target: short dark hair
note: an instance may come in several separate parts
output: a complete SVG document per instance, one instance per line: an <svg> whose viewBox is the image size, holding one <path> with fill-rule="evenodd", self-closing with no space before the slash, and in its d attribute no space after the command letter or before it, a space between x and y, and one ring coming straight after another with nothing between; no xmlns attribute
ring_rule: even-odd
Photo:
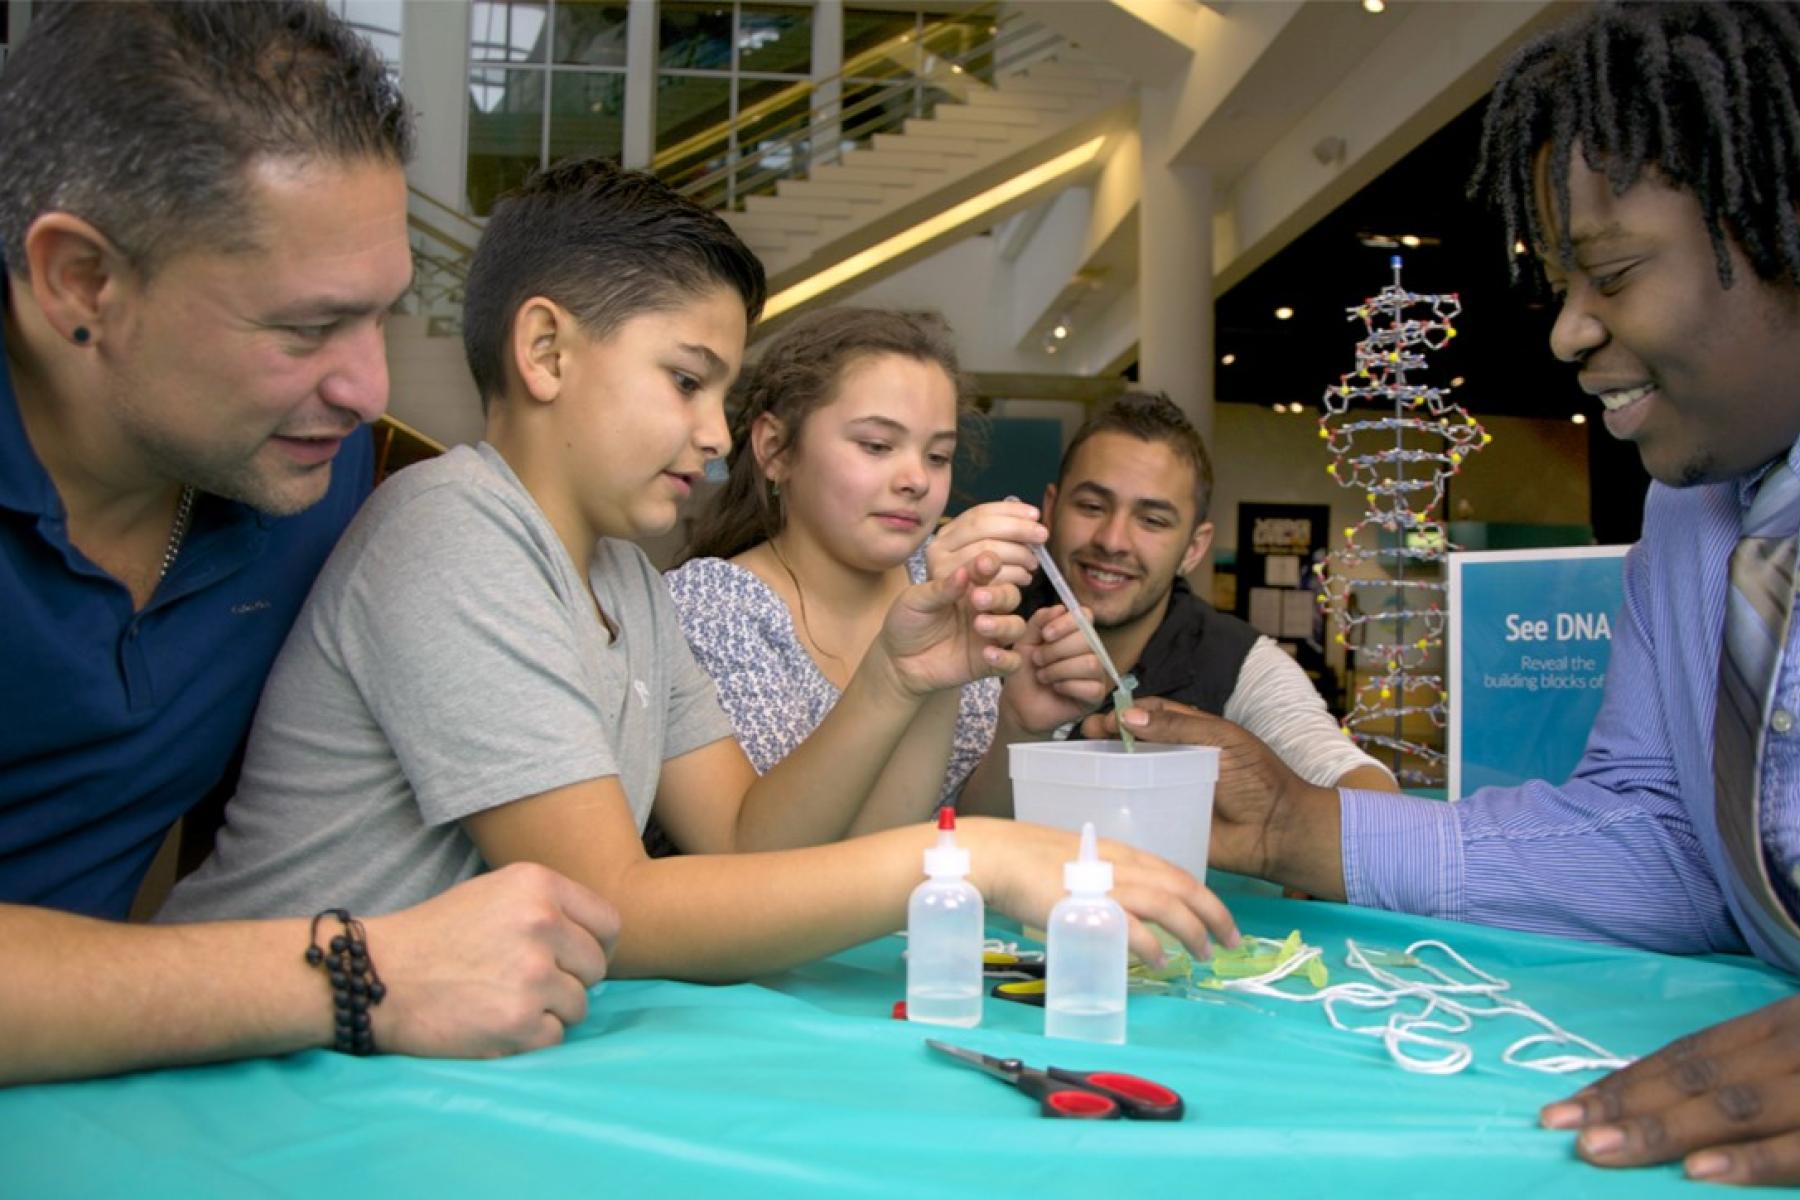
<svg viewBox="0 0 1800 1200"><path fill-rule="evenodd" d="M1549 246L1545 214L1539 212L1535 173L1539 151L1549 147L1549 180L1555 208L1559 259L1572 260L1569 169L1573 145L1579 140L1587 167L1605 173L1616 195L1649 171L1697 198L1712 241L1722 286L1732 284L1727 235L1736 241L1759 279L1800 282L1800 106L1800 11L1790 4L1708 1L1605 4L1522 48L1506 65L1489 102L1470 198L1489 199L1505 221L1508 247L1522 241L1541 251Z"/></svg>
<svg viewBox="0 0 1800 1200"><path fill-rule="evenodd" d="M785 429L784 449L797 441L804 423L813 412L836 399L840 382L849 366L875 356L894 355L942 367L956 391L959 426L971 416L974 404L957 356L953 333L939 314L839 306L809 312L795 319L771 339L754 365L743 374L732 393L733 441L726 483L698 519L686 557L731 558L781 533L786 515L750 444L750 430L757 417L768 413L780 419Z"/></svg>
<svg viewBox="0 0 1800 1200"><path fill-rule="evenodd" d="M476 247L465 285L464 352L485 406L504 394L506 348L518 308L533 296L545 296L572 312L588 336L603 339L631 317L676 306L715 285L731 286L744 302L748 322L754 325L767 295L763 265L723 220L646 173L624 170L601 158L564 161L539 171L497 204Z"/></svg>
<svg viewBox="0 0 1800 1200"><path fill-rule="evenodd" d="M116 0L88 3L70 1L41 6L0 76L0 234L11 272L25 274L24 237L33 220L50 211L68 212L94 224L143 272L201 241L228 249L256 244L245 169L258 159L372 159L403 164L411 153L413 131L402 99L375 52L343 22L316 3Z"/></svg>
<svg viewBox="0 0 1800 1200"><path fill-rule="evenodd" d="M1059 490L1079 449L1086 441L1101 433L1119 433L1148 442L1159 442L1168 446L1192 467L1194 473L1195 525L1206 520L1213 484L1213 471L1204 439L1186 415L1165 393L1127 392L1111 404L1092 416L1080 426L1063 454L1057 475Z"/></svg>

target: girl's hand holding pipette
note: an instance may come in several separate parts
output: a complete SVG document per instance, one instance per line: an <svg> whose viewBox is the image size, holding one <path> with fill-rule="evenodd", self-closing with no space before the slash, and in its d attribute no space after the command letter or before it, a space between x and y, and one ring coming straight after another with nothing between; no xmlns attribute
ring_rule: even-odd
<svg viewBox="0 0 1800 1200"><path fill-rule="evenodd" d="M916 698L982 678L1011 673L1020 665L1020 655L1011 647L1025 634L1026 622L1014 614L1021 597L1017 585L995 582L1005 566L996 556L984 553L946 577L911 586L893 603L870 653L883 656L896 686Z"/></svg>
<svg viewBox="0 0 1800 1200"><path fill-rule="evenodd" d="M1038 508L1015 499L975 505L944 524L924 550L930 579L943 579L984 553L993 556L1003 565L994 582L1025 588L1037 566L1031 546L1045 543L1049 531L1039 522Z"/></svg>

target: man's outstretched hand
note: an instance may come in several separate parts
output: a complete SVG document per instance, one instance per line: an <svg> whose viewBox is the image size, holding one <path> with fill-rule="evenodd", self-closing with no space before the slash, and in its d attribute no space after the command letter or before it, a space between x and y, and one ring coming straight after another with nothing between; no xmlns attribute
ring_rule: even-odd
<svg viewBox="0 0 1800 1200"><path fill-rule="evenodd" d="M1588 1162L1607 1167L1639 1166L1681 1160L1689 1177L1722 1183L1773 1185L1800 1183L1800 996L1794 996L1688 1036L1542 1110L1541 1121L1548 1128L1578 1130L1577 1151Z"/></svg>
<svg viewBox="0 0 1800 1200"><path fill-rule="evenodd" d="M1220 775L1215 787L1209 861L1216 867L1280 882L1318 896L1342 900L1344 889L1338 796L1334 790L1310 785L1294 773L1265 743L1236 724L1170 700L1147 697L1126 711L1126 727L1134 736L1155 742L1213 746L1220 749ZM1109 709L1089 717L1082 728L1086 737L1117 737L1118 716Z"/></svg>

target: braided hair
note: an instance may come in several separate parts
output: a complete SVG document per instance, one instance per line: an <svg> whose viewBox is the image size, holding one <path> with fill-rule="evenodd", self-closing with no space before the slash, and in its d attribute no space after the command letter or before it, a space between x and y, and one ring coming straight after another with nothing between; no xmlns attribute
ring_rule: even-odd
<svg viewBox="0 0 1800 1200"><path fill-rule="evenodd" d="M1569 167L1576 142L1589 169L1604 173L1616 195L1637 182L1648 168L1661 180L1696 197L1711 239L1722 286L1733 283L1727 236L1736 242L1759 280L1800 284L1800 105L1800 7L1792 3L1715 0L1676 3L1651 1L1600 5L1578 21L1529 43L1510 60L1492 94L1485 117L1477 167L1467 192L1472 200L1488 199L1504 221L1508 246L1545 247L1550 241L1538 200L1535 163L1546 146L1559 259L1572 260ZM1512 267L1517 280L1523 255L1514 255Z"/></svg>

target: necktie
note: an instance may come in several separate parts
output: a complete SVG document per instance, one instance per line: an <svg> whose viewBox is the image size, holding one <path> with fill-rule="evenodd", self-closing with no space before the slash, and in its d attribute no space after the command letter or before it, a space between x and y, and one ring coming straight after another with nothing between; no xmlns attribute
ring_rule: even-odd
<svg viewBox="0 0 1800 1200"><path fill-rule="evenodd" d="M1732 554L1715 728L1714 763L1716 816L1724 847L1738 875L1773 921L1790 932L1800 932L1774 889L1763 852L1758 817L1757 794L1765 719L1793 604L1797 530L1800 526L1800 480L1783 460L1765 477L1743 522L1743 536Z"/></svg>

